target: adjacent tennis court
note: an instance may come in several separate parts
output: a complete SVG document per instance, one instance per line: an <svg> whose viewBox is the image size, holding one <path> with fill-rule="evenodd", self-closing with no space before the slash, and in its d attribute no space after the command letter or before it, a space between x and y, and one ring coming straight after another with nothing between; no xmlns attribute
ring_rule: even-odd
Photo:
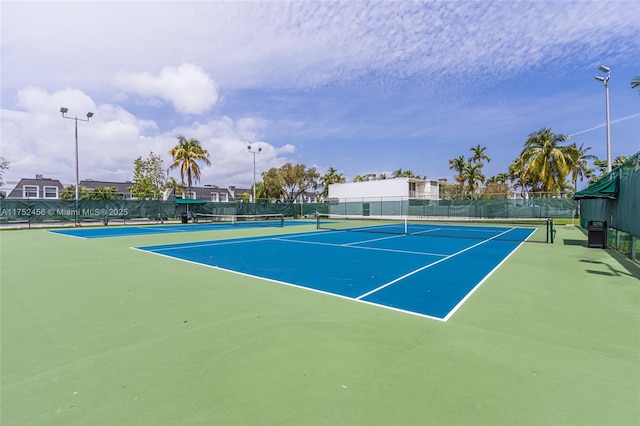
<svg viewBox="0 0 640 426"><path fill-rule="evenodd" d="M203 214L194 216L194 223L180 224L148 225L127 226L93 227L53 230L48 232L80 238L105 238L127 236L135 236L159 234L227 230L258 227L282 227L286 225L282 214L248 215L207 215ZM286 226L304 225L309 223L298 221L287 221Z"/></svg>
<svg viewBox="0 0 640 426"><path fill-rule="evenodd" d="M137 249L173 258L261 278L270 281L301 287L319 292L417 315L447 321L470 295L518 246L535 232L536 228L498 227L448 225L412 224L412 234L407 233L407 222L387 221L383 224L377 223L346 229L307 233L186 243L141 247ZM337 222L333 218L327 226ZM248 253L260 253L252 257Z"/></svg>

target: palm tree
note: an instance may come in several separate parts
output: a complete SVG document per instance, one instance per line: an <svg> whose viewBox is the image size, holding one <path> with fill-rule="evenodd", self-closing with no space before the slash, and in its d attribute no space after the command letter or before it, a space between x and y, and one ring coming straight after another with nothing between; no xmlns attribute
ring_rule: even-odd
<svg viewBox="0 0 640 426"><path fill-rule="evenodd" d="M353 182L363 182L364 178L362 177L364 176L358 175L353 179Z"/></svg>
<svg viewBox="0 0 640 426"><path fill-rule="evenodd" d="M169 189L173 191L176 196L179 192L184 197L186 187L185 189L185 185L179 182L173 177L169 177L168 181L165 184L165 189Z"/></svg>
<svg viewBox="0 0 640 426"><path fill-rule="evenodd" d="M459 183L459 193L458 195L461 200L463 195L464 181L465 183L464 172L465 168L468 163L465 160L464 156L460 156L449 160L449 169L453 170L458 174L453 178Z"/></svg>
<svg viewBox="0 0 640 426"><path fill-rule="evenodd" d="M346 180L342 173L337 173L337 169L330 167L325 175L321 179L321 185L325 187L321 195L325 198L329 197L328 196L328 190L330 184L340 183L344 183Z"/></svg>
<svg viewBox="0 0 640 426"><path fill-rule="evenodd" d="M379 177L379 180L386 180L388 177L386 173L382 173Z"/></svg>
<svg viewBox="0 0 640 426"><path fill-rule="evenodd" d="M180 174L183 185L186 177L189 197L191 196L192 183L199 181L201 173L198 163L200 161L209 166L211 165L208 151L201 146L200 142L196 139L186 139L184 136L180 135L176 146L168 152L173 157L173 161L168 169L180 168Z"/></svg>
<svg viewBox="0 0 640 426"><path fill-rule="evenodd" d="M508 176L510 181L513 188L521 188L523 194L526 192L530 182L529 182L527 177L525 173L525 166L522 158L518 156L509 167L508 172Z"/></svg>
<svg viewBox="0 0 640 426"><path fill-rule="evenodd" d="M472 198L475 198L475 194L479 184L485 182L485 177L481 171L482 165L479 163L476 164L466 163L464 168L463 175L464 179L467 183L468 188Z"/></svg>
<svg viewBox="0 0 640 426"><path fill-rule="evenodd" d="M561 145L568 141L569 137L565 135L552 133L550 129L543 129L529 135L529 136L520 155L524 165L524 173L531 182L535 190L549 193L558 192L560 188L571 170L571 160L569 155L570 147Z"/></svg>
<svg viewBox="0 0 640 426"><path fill-rule="evenodd" d="M402 168L400 168L392 173L392 178L398 178L400 177L413 178L417 176L410 170L403 171Z"/></svg>
<svg viewBox="0 0 640 426"><path fill-rule="evenodd" d="M484 152L486 149L486 147L481 147L479 144L475 147L470 149L473 153L473 154L469 161L472 163L476 163L480 165L480 167L484 167L484 163L482 163L482 160L487 160L485 161L490 162L490 157L487 156Z"/></svg>
<svg viewBox="0 0 640 426"><path fill-rule="evenodd" d="M591 147L584 148L584 143L578 148L575 143L569 146L568 155L570 160L571 178L571 183L572 181L574 191L577 191L577 184L578 178L581 182L585 178L589 178L594 171L588 167L587 161L597 159L594 155L587 154Z"/></svg>
<svg viewBox="0 0 640 426"><path fill-rule="evenodd" d="M501 173L494 177L496 177L496 183L506 184L509 179L509 174L507 173Z"/></svg>

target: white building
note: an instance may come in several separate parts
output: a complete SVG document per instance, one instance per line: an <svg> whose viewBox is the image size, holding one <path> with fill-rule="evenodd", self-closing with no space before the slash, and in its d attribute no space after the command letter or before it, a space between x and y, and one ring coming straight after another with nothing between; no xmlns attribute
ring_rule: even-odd
<svg viewBox="0 0 640 426"><path fill-rule="evenodd" d="M429 203L425 200L437 200L439 196L439 186L438 181L412 178L393 178L389 179L335 184L329 185L328 198L329 205L328 209L330 214L339 215L372 216L384 217L391 216L395 217L409 215L415 204Z"/></svg>
<svg viewBox="0 0 640 426"><path fill-rule="evenodd" d="M387 201L417 199L429 199L434 200L439 199L439 183L435 180L428 180L412 178L391 178L393 179L372 180L368 181L334 184L329 184L328 199L342 202L349 201Z"/></svg>

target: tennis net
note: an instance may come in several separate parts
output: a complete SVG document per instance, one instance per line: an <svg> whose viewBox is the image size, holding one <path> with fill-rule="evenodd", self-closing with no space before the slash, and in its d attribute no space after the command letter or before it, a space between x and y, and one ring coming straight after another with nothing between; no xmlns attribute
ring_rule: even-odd
<svg viewBox="0 0 640 426"><path fill-rule="evenodd" d="M198 213L194 215L194 223L204 223L225 224L247 226L282 227L284 226L284 216L281 214L263 214L249 215L227 214L210 214Z"/></svg>
<svg viewBox="0 0 640 426"><path fill-rule="evenodd" d="M401 218L362 216L317 214L317 229L333 230L431 237L460 238L486 240L493 239L505 241L552 242L554 237L553 219L539 218L523 219L519 218L493 219L471 218L419 218L415 217Z"/></svg>

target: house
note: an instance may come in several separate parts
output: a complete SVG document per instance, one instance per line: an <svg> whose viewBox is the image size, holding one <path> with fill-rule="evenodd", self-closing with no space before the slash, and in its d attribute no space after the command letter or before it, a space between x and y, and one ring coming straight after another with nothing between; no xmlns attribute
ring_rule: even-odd
<svg viewBox="0 0 640 426"><path fill-rule="evenodd" d="M57 179L45 178L41 175L36 175L35 179L29 178L22 178L13 189L8 193L7 198L20 199L59 199L64 187L62 183Z"/></svg>
<svg viewBox="0 0 640 426"><path fill-rule="evenodd" d="M420 199L439 199L439 185L438 181L413 178L394 178L390 179L370 180L366 181L334 184L329 184L328 198L342 202L352 199L356 199L360 201L365 201L369 200L374 201Z"/></svg>
<svg viewBox="0 0 640 426"><path fill-rule="evenodd" d="M394 178L387 179L346 183L330 184L328 191L329 213L339 215L370 216L388 217L393 216L404 216L409 214L411 206L418 200L438 199L439 195L438 181L413 178Z"/></svg>
<svg viewBox="0 0 640 426"><path fill-rule="evenodd" d="M192 187L189 195L186 190L184 193L175 194L170 190L165 191L164 200L173 200L177 198L196 199L206 202L231 202L239 200L243 193L251 194L249 189L239 189L234 186L230 186L229 188L219 188L212 185L205 185L202 187Z"/></svg>

